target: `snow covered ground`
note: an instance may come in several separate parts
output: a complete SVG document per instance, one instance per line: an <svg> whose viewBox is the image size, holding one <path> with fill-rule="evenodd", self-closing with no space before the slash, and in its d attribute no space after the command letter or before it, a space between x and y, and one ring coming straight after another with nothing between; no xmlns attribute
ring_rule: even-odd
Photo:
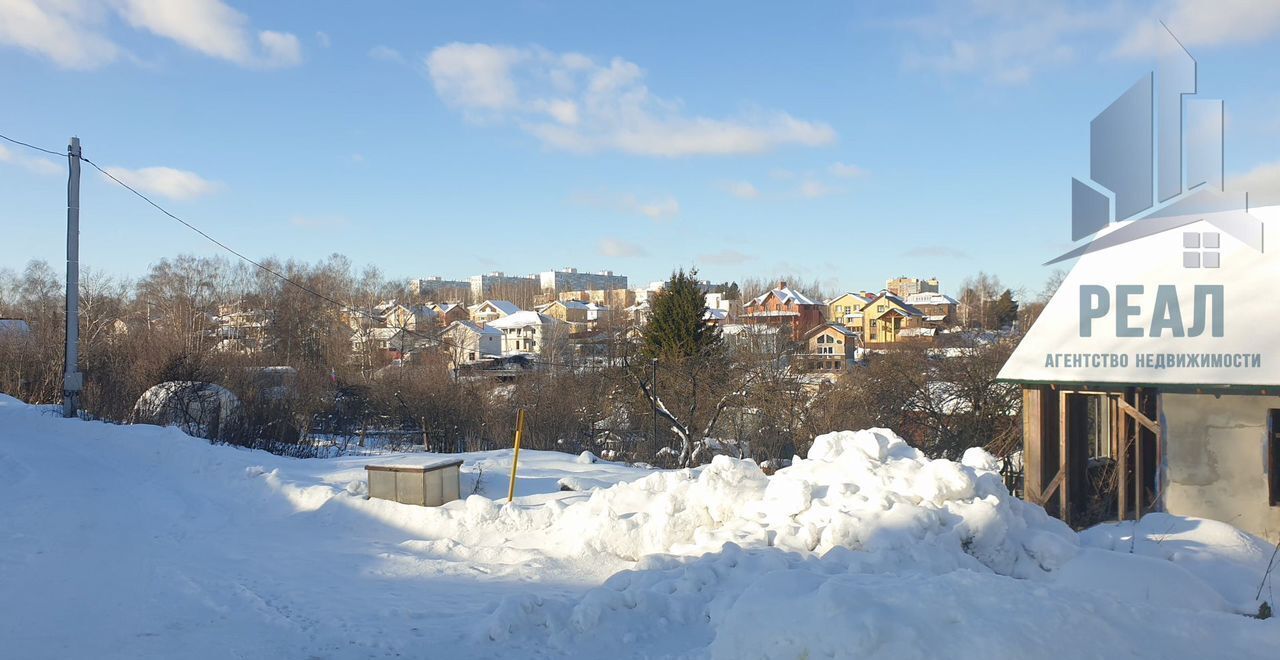
<svg viewBox="0 0 1280 660"><path fill-rule="evenodd" d="M396 462L397 456L299 460L208 444L171 429L68 421L0 395L0 656L20 658L712 657L716 658L929 657L1269 657L1280 642L1280 623L1245 617L1271 596L1267 569L1274 547L1223 524L1157 514L1129 524L1101 526L1078 535L1005 491L988 455L972 450L961 463L928 460L886 430L820 436L807 458L767 478L752 463L720 458L698 471L652 471L551 452L522 452L516 503L505 506L511 452L464 454L463 500L433 510L364 498L364 464ZM592 492L560 492L561 480L577 488L600 487Z"/></svg>

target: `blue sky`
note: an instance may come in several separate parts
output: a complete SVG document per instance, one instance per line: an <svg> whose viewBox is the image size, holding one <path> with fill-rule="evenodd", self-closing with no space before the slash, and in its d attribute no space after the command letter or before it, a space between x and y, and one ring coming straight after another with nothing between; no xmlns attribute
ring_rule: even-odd
<svg viewBox="0 0 1280 660"><path fill-rule="evenodd" d="M1069 177L1088 175L1088 121L1152 66L1151 32L1165 20L1199 61L1201 95L1227 101L1227 177L1257 195L1280 198L1280 3L1268 1L1127 3L965 1L929 3L591 3L587 2L439 3L249 2L217 0L0 0L0 133L60 151L72 133L83 139L85 155L151 194L172 211L249 255L313 260L337 251L394 277L463 276L494 270L523 274L561 266L619 271L640 284L693 264L714 281L790 273L845 289L878 288L892 275L938 276L952 292L963 277L982 269L1034 292L1049 274L1040 264L1069 248ZM81 261L110 273L137 277L151 262L180 253L215 254L217 249L97 175L85 173ZM0 267L19 269L32 258L63 259L65 175L60 164L0 141Z"/></svg>

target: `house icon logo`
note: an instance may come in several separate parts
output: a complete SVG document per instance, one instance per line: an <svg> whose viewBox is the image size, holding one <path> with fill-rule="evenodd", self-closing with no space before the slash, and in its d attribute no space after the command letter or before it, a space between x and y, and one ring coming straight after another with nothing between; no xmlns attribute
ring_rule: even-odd
<svg viewBox="0 0 1280 660"><path fill-rule="evenodd" d="M1263 249L1263 222L1249 213L1247 193L1226 192L1223 171L1223 101L1197 98L1196 62L1167 29L1158 69L1145 75L1090 122L1090 181L1072 180L1072 241L1094 238L1045 264L1052 264L1204 221L1217 231L1183 231L1181 254L1177 256L1184 268L1221 268L1221 234L1229 235L1260 253Z"/></svg>

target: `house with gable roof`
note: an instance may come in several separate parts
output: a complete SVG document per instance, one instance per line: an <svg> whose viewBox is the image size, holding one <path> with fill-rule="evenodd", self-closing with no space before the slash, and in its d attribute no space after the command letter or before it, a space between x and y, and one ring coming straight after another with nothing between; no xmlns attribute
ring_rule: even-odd
<svg viewBox="0 0 1280 660"><path fill-rule="evenodd" d="M770 325L786 328L794 341L801 341L808 331L824 322L824 305L789 287L786 281L780 281L778 286L746 303L740 318L744 323L751 325Z"/></svg>

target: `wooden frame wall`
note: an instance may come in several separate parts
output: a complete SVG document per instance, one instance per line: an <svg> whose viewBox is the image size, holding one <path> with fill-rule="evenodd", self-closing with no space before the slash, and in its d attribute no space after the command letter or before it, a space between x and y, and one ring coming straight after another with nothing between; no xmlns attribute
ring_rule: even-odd
<svg viewBox="0 0 1280 660"><path fill-rule="evenodd" d="M1116 514L1119 520L1139 517L1155 505L1154 491L1158 488L1155 476L1160 460L1159 399L1158 392L1152 388L1037 385L1024 385L1023 391L1024 484L1026 500L1045 507L1046 511L1071 525L1073 516L1082 507L1087 483L1086 470L1089 448L1079 433L1074 433L1073 417L1070 395L1085 394L1105 397L1106 409L1103 414L1109 417L1109 441L1117 466L1118 481Z"/></svg>

